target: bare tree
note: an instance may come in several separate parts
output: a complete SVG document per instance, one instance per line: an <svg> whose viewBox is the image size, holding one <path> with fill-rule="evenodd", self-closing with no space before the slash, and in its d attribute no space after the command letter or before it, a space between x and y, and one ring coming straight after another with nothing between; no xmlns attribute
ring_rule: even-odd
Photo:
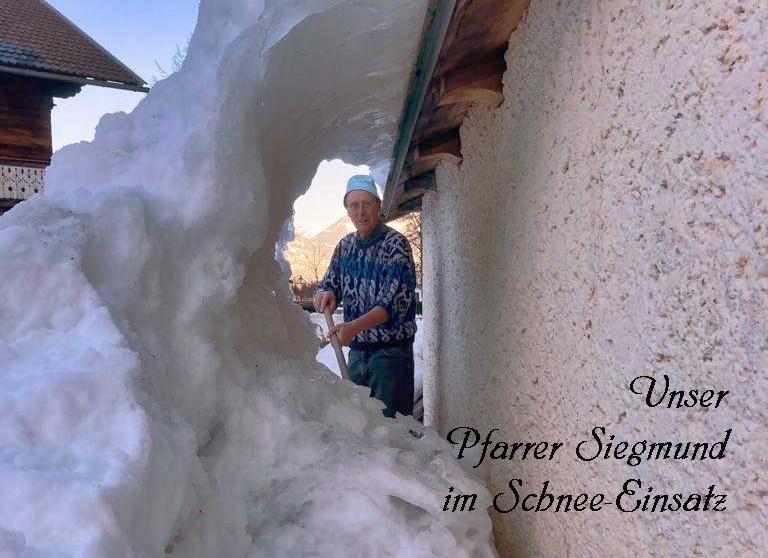
<svg viewBox="0 0 768 558"><path fill-rule="evenodd" d="M153 74L150 78L150 85L153 86L159 81L168 77L172 74L180 70L187 55L191 38L190 36L183 47L176 45L176 49L171 58L171 70L166 70L156 59L154 62L155 66L159 72L159 76Z"/></svg>
<svg viewBox="0 0 768 558"><path fill-rule="evenodd" d="M421 212L411 212L403 217L405 224L404 235L411 245L415 264L417 285L421 286L422 282L422 217Z"/></svg>
<svg viewBox="0 0 768 558"><path fill-rule="evenodd" d="M332 253L328 246L316 238L312 238L307 240L304 244L300 253L300 257L304 268L309 270L313 275L314 282L318 283L330 262Z"/></svg>

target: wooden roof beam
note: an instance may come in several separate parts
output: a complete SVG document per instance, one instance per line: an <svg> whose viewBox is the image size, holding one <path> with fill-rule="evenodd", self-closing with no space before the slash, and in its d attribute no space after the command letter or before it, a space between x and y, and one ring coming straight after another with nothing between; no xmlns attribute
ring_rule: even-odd
<svg viewBox="0 0 768 558"><path fill-rule="evenodd" d="M425 138L413 151L413 162L409 172L412 177L434 169L442 162L448 162L454 164L460 163L462 159L460 137L458 128L452 128L429 138Z"/></svg>
<svg viewBox="0 0 768 558"><path fill-rule="evenodd" d="M421 211L422 207L422 200L421 196L414 198L409 200L398 205L398 216L404 213L415 211Z"/></svg>
<svg viewBox="0 0 768 558"><path fill-rule="evenodd" d="M414 200L421 197L428 191L436 189L436 179L434 170L430 170L417 176L410 178L402 185L403 193L400 195L398 208L401 210L404 204L410 204ZM419 206L420 209L420 201Z"/></svg>
<svg viewBox="0 0 768 558"><path fill-rule="evenodd" d="M506 68L503 51L499 51L480 61L471 62L466 65L449 72L437 79L437 107L462 102L471 102L492 107L498 107L503 100L503 87L502 78Z"/></svg>
<svg viewBox="0 0 768 558"><path fill-rule="evenodd" d="M406 181L403 186L403 190L405 194L410 194L415 193L422 196L425 192L436 189L436 178L434 170L430 170L417 176L413 176Z"/></svg>

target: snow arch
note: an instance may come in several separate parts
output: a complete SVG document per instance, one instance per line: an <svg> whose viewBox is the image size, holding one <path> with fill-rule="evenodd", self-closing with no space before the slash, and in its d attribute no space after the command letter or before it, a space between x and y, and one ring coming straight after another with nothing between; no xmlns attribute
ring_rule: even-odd
<svg viewBox="0 0 768 558"><path fill-rule="evenodd" d="M302 315L280 295L273 249L294 199L306 188L319 160L333 156L380 167L385 164L426 2L412 0L312 1L205 0L183 70L158 84L131 115L110 115L101 121L94 142L69 147L56 154L45 194L21 204L0 219L0 290L0 405L5 412L0 434L0 548L13 556L360 556L397 555L493 556L485 505L466 515L440 512L449 486L489 501L484 488L462 474L434 432L417 439L407 432L415 423L385 420L365 393L317 369L308 327L301 327Z"/></svg>

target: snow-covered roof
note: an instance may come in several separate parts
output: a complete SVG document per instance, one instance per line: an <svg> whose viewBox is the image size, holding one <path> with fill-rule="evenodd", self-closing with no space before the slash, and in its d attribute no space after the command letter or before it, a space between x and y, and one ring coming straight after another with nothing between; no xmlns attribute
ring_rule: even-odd
<svg viewBox="0 0 768 558"><path fill-rule="evenodd" d="M144 80L134 73L54 8L42 0L3 0L0 4L0 72L33 75L39 77L54 77L83 84L90 84L146 91Z"/></svg>

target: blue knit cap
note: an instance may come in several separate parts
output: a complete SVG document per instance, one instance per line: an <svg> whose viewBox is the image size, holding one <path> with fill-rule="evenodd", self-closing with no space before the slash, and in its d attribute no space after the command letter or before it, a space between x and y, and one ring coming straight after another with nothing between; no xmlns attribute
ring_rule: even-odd
<svg viewBox="0 0 768 558"><path fill-rule="evenodd" d="M367 192L373 195L377 200L382 201L379 195L374 181L372 177L367 175L354 175L348 180L343 202L346 207L346 197L349 192L358 190Z"/></svg>

